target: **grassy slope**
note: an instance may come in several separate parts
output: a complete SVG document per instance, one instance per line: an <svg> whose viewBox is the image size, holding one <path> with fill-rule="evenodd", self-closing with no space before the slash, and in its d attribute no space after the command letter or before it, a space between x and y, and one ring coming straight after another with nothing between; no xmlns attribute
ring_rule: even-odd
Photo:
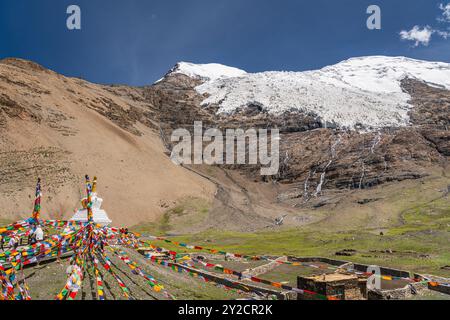
<svg viewBox="0 0 450 320"><path fill-rule="evenodd" d="M183 233L189 233L191 227L202 223L207 218L210 204L207 200L193 197L187 197L178 201L175 207L166 211L158 221L151 223L141 224L133 228L134 231L147 233L148 232L155 234L166 234L172 232L173 226L177 226L177 231Z"/></svg>
<svg viewBox="0 0 450 320"><path fill-rule="evenodd" d="M239 233L220 230L211 230L197 234L180 236L174 239L188 243L223 249L227 251L251 254L261 254L336 257L335 252L344 249L354 249L358 251L357 255L347 258L352 261L400 268L416 272L427 273L450 277L450 272L440 268L450 264L450 206L448 198L443 198L441 190L450 182L447 177L435 176L423 181L408 182L400 184L396 191L385 187L374 191L382 196L381 200L357 210L353 207L346 211L332 209L325 219L317 223L299 229L280 229L276 231L252 233ZM137 228L140 232L149 232L160 235L169 234L159 227L154 225ZM375 215L360 218L362 211L375 212ZM166 243L158 243L163 247L175 249ZM375 223L377 211L381 219ZM394 253L386 253L385 250L392 250ZM182 252L181 247L175 250ZM385 235L380 235L381 230Z"/></svg>

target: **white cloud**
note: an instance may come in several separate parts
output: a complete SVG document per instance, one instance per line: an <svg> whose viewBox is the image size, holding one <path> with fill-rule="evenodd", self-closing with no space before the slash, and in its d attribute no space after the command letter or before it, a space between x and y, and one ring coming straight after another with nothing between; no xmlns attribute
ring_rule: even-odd
<svg viewBox="0 0 450 320"><path fill-rule="evenodd" d="M428 46L430 42L433 35L434 34L444 39L450 39L450 27L447 27L447 30L441 28L437 29L427 26L423 27L416 25L410 31L403 30L399 33L402 40L415 41L414 47L418 47L420 45ZM437 19L437 21L445 24L450 23L450 2L446 4L440 3L439 8L442 12L440 16Z"/></svg>
<svg viewBox="0 0 450 320"><path fill-rule="evenodd" d="M449 3L445 5L444 4L440 4L439 7L442 11L442 18L441 16L438 20L441 22L450 22L450 3Z"/></svg>
<svg viewBox="0 0 450 320"><path fill-rule="evenodd" d="M432 27L426 26L422 28L421 27L416 25L410 30L409 31L403 30L400 32L400 36L402 40L416 41L415 42L415 47L419 46L420 45L428 46L429 43L431 39L432 35L432 34L436 31L431 28Z"/></svg>
<svg viewBox="0 0 450 320"><path fill-rule="evenodd" d="M440 36L445 39L446 39L450 38L450 32L437 30L435 32Z"/></svg>

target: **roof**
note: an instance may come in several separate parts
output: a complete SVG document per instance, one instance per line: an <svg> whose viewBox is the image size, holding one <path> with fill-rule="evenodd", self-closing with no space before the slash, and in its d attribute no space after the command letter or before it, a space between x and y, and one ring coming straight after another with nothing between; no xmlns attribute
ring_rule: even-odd
<svg viewBox="0 0 450 320"><path fill-rule="evenodd" d="M356 280L359 278L355 275L351 275L338 273L334 273L330 274L326 274L308 277L304 277L307 279L314 280L312 281L319 282L330 282L343 281L352 280Z"/></svg>

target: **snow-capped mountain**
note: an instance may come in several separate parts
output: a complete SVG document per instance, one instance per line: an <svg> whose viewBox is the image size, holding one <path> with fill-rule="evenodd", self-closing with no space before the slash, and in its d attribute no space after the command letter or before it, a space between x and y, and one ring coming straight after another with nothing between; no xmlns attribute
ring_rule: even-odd
<svg viewBox="0 0 450 320"><path fill-rule="evenodd" d="M78 198L79 188L76 176L84 175L86 167L95 168L106 185L112 185L119 175L132 198L125 201L110 188L101 192L112 201L111 218L119 224L133 224L156 217L154 212L164 212L170 204L186 198L207 197L215 205L207 219L208 226L221 228L225 225L247 232L265 227L274 220L266 215L269 209L278 214L289 208L296 215L300 207L309 211L341 208L346 215L349 209L342 202L350 205L351 211L361 208L362 220L379 220L371 213L376 212L391 219L384 204L380 204L380 188L369 191L373 187L386 184L390 193L412 185L395 185L405 180L427 179L433 183L426 187L418 183L417 191L448 190L450 150L450 92L447 64L424 62L401 58L372 57L353 59L318 71L302 72L271 72L255 74L223 66L180 63L159 82L151 86L139 87L98 85L76 78L67 78L30 61L19 59L0 59L0 174L7 179L0 184L0 202L5 217L12 217L19 210L27 212L27 203L15 200L26 198L34 186L30 178L38 174L53 187L48 204L49 212L72 206ZM224 132L228 129L279 129L280 169L275 177L261 177L259 165L219 166L218 171L202 166L176 167L168 157L175 143L171 138L175 130L184 129L194 134L194 121L201 121L205 129L216 128ZM397 123L388 115L396 113L379 103L385 101L395 108L394 99L405 108L403 116L410 118L410 125L376 130L337 130L332 126L324 127L323 119L338 120L342 123ZM142 195L142 189L156 195L142 201L132 195ZM265 112L254 105L236 112L232 111L252 103L264 103ZM365 189L360 202L356 203L354 189ZM295 112L275 113L297 107L309 112ZM202 106L207 100L218 101L209 108ZM123 218L123 210L132 210L135 214ZM258 202L252 202L250 194L258 194ZM82 142L87 139L91 142L87 150ZM228 110L230 114L217 113L218 109ZM366 202L375 204L366 211ZM347 108L340 119L338 111Z"/></svg>
<svg viewBox="0 0 450 320"><path fill-rule="evenodd" d="M197 78L207 81L214 81L216 80L243 76L247 74L246 72L237 68L227 66L220 64L213 63L207 64L196 64L185 62L179 62L169 73L180 73L186 75L190 77Z"/></svg>
<svg viewBox="0 0 450 320"><path fill-rule="evenodd" d="M450 90L450 63L430 62L399 57L372 56L368 57L353 58L319 70L302 72L276 72L246 73L245 71L217 64L198 65L184 62L178 64L171 73L178 73L203 80L202 84L196 87L197 92L209 96L202 102L204 106L214 104L219 106L218 113L230 114L249 105L256 105L271 114L280 114L288 111L297 110L316 115L324 123L333 123L340 127L350 128L361 127L372 129L391 126L405 126L409 123L410 95L402 90L401 81L407 78L418 80L434 87Z"/></svg>

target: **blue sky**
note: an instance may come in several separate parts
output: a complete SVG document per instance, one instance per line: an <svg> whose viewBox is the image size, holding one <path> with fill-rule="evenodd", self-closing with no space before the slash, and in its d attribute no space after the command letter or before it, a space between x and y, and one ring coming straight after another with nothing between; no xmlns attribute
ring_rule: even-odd
<svg viewBox="0 0 450 320"><path fill-rule="evenodd" d="M436 20L442 13L438 5L450 1L416 0L269 0L93 0L20 0L0 0L0 58L13 56L32 60L60 73L70 76L79 76L96 83L120 83L134 85L150 84L159 78L178 61L188 61L198 63L216 62L241 68L249 72L272 70L287 70L298 71L319 68L354 56L371 55L402 55L420 59L450 62L450 40L434 35L428 46L420 45L414 48L414 42L401 40L399 34L400 30L409 30L416 25L445 29L449 26ZM66 8L72 4L80 5L82 15L82 31L69 31L66 27ZM382 30L369 31L366 26L366 8L373 3L379 5L382 11Z"/></svg>

